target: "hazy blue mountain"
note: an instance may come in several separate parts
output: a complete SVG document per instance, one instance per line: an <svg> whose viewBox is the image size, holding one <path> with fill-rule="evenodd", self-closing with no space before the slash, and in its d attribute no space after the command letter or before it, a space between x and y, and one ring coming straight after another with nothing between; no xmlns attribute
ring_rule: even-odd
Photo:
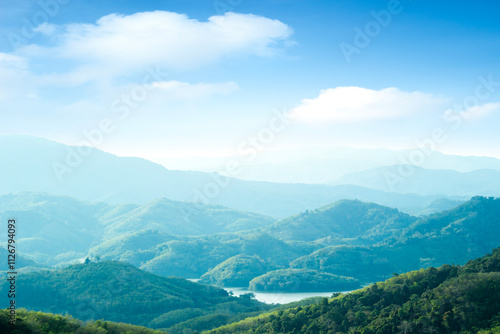
<svg viewBox="0 0 500 334"><path fill-rule="evenodd" d="M106 238L137 231L145 229L160 231L175 235L203 235L224 232L233 232L247 230L267 226L274 222L274 219L262 215L239 211L220 206L204 205L200 203L188 203L169 200L163 198L145 204L117 217L105 221L106 227L105 234Z"/></svg>
<svg viewBox="0 0 500 334"><path fill-rule="evenodd" d="M410 193L425 195L439 194L453 196L474 196L478 195L489 196L500 196L500 170L487 169L483 169L466 172L459 172L452 170L431 170L413 166L405 165L396 165L373 168L365 171L344 175L331 184L351 184L389 192Z"/></svg>
<svg viewBox="0 0 500 334"><path fill-rule="evenodd" d="M84 263L57 270L45 271L19 275L16 283L19 293L16 297L16 302L29 310L34 310L71 315L82 320L100 319L146 326L152 328L167 328L184 323L185 329L207 317L216 317L224 319L226 323L236 320L238 315L247 313L252 315L271 307L245 296L237 298L229 296L225 290L172 277L161 277L148 273L128 264L116 262ZM4 279L0 286L1 295L7 295L9 283ZM205 324L205 329L212 328L221 323L214 321ZM182 330L169 329L169 333L182 333ZM6 308L7 298L2 298L2 308Z"/></svg>
<svg viewBox="0 0 500 334"><path fill-rule="evenodd" d="M302 184L285 184L265 182L255 182L223 177L214 173L168 170L160 165L140 158L120 157L92 148L67 146L59 143L39 138L26 136L0 136L0 154L3 160L0 166L0 194L16 193L24 191L46 192L51 194L69 196L82 200L95 201L102 201L110 203L128 203L143 204L163 197L173 200L221 205L238 210L254 212L279 218L283 218L305 210L311 210L341 199L357 199L397 208L401 210L414 210L421 209L443 196L423 196L388 193L351 185L337 186Z"/></svg>
<svg viewBox="0 0 500 334"><path fill-rule="evenodd" d="M39 268L43 268L44 266L38 263L32 259L21 254L17 253L15 256L15 269L25 271L36 270ZM8 262L8 257L11 253L8 252L6 248L0 247L0 272L5 272L9 271Z"/></svg>
<svg viewBox="0 0 500 334"><path fill-rule="evenodd" d="M220 166L224 166L227 160L235 159L242 162L242 169L238 177L247 180L292 183L329 183L346 174L365 171L372 168L397 165L398 164L410 164L412 161L427 169L443 169L467 172L483 169L500 170L500 159L488 157L449 155L427 149L392 150L380 148L326 147L304 147L260 152L258 156L247 164L241 157L211 158L199 157L163 159L159 162L170 168L187 169L195 168L206 172L220 171Z"/></svg>
<svg viewBox="0 0 500 334"><path fill-rule="evenodd" d="M69 197L48 195L37 193L22 193L18 195L6 195L0 196L0 212L2 216L16 219L16 241L19 253L32 256L40 263L53 265L58 262L62 262L84 256L93 243L100 241L105 228L99 220L99 215L104 212L109 206L103 203L85 203Z"/></svg>
<svg viewBox="0 0 500 334"><path fill-rule="evenodd" d="M40 263L52 265L63 263L85 257L91 247L99 244L113 237L148 229L178 235L200 235L218 232L236 232L266 226L274 222L271 218L256 214L234 210L219 206L205 205L198 203L187 203L161 199L142 205L131 205L109 204L98 202L87 202L64 196L56 196L39 193L24 192L17 195L0 195L0 212L2 216L16 219L17 231L16 238L21 254L30 255Z"/></svg>

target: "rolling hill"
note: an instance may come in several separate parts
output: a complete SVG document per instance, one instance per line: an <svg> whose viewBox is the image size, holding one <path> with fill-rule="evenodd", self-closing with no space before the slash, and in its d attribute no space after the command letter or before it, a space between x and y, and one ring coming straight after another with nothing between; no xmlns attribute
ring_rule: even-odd
<svg viewBox="0 0 500 334"><path fill-rule="evenodd" d="M469 201L452 209L421 218L409 216L394 209L357 201L341 201L319 209L303 213L283 220L258 230L197 237L178 237L151 231L142 231L115 238L91 249L91 256L98 254L105 259L126 261L159 275L176 275L189 278L201 277L203 282L213 284L246 286L252 279L276 270L312 270L309 276L318 275L318 279L326 274L349 277L359 280L363 284L386 279L392 274L448 263L462 264L499 245L500 199L474 197ZM275 280L280 280L281 275L276 275Z"/></svg>
<svg viewBox="0 0 500 334"><path fill-rule="evenodd" d="M36 272L18 276L17 287L19 293L16 297L16 303L30 310L62 314L69 314L81 320L100 319L146 326L152 328L168 328L170 333L183 333L171 326L182 324L184 329L194 326L207 326L203 329L210 329L223 322L232 322L243 314L256 314L270 307L246 296L236 298L228 295L225 290L192 282L181 278L161 277L145 272L131 265L118 262L91 263L70 266L64 269ZM7 294L8 284L4 279L0 289L2 294ZM6 307L7 299L2 299L2 308Z"/></svg>
<svg viewBox="0 0 500 334"><path fill-rule="evenodd" d="M263 231L283 240L306 241L317 241L323 244L339 244L357 242L365 245L375 243L411 225L417 218L400 212L396 209L389 208L372 203L366 203L358 201L342 200L312 211L308 211L282 220L267 227Z"/></svg>
<svg viewBox="0 0 500 334"><path fill-rule="evenodd" d="M142 205L128 204L130 205L110 204L99 202L87 202L64 196L56 196L39 193L24 192L17 195L0 195L0 212L2 216L14 218L18 221L17 234L16 238L22 254L30 255L38 262L50 265L55 265L85 257L91 247L121 235L145 229L149 229L182 236L189 235L202 235L220 232L235 232L270 225L274 219L261 215L229 209L224 207L197 203L187 203L161 199Z"/></svg>

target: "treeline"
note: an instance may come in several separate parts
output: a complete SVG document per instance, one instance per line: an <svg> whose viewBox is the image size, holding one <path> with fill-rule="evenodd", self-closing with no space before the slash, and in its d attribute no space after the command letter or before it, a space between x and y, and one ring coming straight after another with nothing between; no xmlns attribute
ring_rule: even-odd
<svg viewBox="0 0 500 334"><path fill-rule="evenodd" d="M353 333L374 334L413 333L454 333L473 334L500 333L500 247L490 255L468 262L465 266L445 265L438 268L429 268L398 275L384 282L375 284L350 294L340 295L330 300L326 298L313 305L268 313L211 331L211 334L236 333Z"/></svg>
<svg viewBox="0 0 500 334"><path fill-rule="evenodd" d="M248 296L237 297L231 296L223 289L196 283L181 278L156 276L124 263L106 262L80 264L57 270L35 272L20 275L17 282L20 293L15 303L31 310L62 314L69 314L83 321L102 319L115 322L121 322L158 329L167 330L169 334L182 333L187 330L200 331L214 328L270 310L272 306L260 302ZM0 282L0 294L7 296L8 281ZM0 301L1 307L8 307L5 302Z"/></svg>
<svg viewBox="0 0 500 334"><path fill-rule="evenodd" d="M5 334L36 334L40 333L61 334L71 333L74 334L117 334L121 333L132 334L164 334L164 332L154 330L143 327L131 325L123 323L117 323L99 320L85 323L70 316L63 316L54 314L30 311L23 309L19 309L16 313L16 322L14 326L9 323L10 318L7 310L0 310L0 333Z"/></svg>

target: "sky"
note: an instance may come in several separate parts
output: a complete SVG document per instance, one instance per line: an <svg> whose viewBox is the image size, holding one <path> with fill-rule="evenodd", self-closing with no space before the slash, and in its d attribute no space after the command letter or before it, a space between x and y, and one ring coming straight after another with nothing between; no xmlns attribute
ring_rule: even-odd
<svg viewBox="0 0 500 334"><path fill-rule="evenodd" d="M121 156L138 156L157 161L170 158L231 156L276 149L315 146L383 147L393 149L411 149L425 142L441 152L465 155L499 156L500 125L500 3L496 1L452 1L402 0L379 1L227 0L98 1L90 0L4 0L0 5L0 134L23 134L41 137L72 145L90 145Z"/></svg>

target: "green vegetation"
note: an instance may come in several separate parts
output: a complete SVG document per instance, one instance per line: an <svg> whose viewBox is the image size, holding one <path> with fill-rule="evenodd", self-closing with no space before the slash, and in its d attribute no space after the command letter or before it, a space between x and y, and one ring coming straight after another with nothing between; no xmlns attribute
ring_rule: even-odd
<svg viewBox="0 0 500 334"><path fill-rule="evenodd" d="M356 279L349 277L339 276L314 270L304 269L283 269L269 272L263 275L257 277L250 281L248 289L258 291L289 292L299 291L302 292L340 291L351 290L361 287L359 283Z"/></svg>
<svg viewBox="0 0 500 334"><path fill-rule="evenodd" d="M190 278L202 277L203 282L226 286L247 286L252 279L274 270L300 269L356 278L362 285L386 279L394 273L401 273L431 266L439 266L445 263L463 264L497 246L500 233L500 199L475 197L469 201L453 209L419 219L401 213L396 210L358 201L341 201L325 207L288 218L261 230L194 237L177 237L153 231L136 232L112 239L92 249L91 255L100 254L103 258L127 261L148 271L162 275L175 275ZM260 285L253 285L253 289L263 289L266 284Z"/></svg>
<svg viewBox="0 0 500 334"><path fill-rule="evenodd" d="M0 310L0 332L7 334L32 334L39 333L62 334L72 333L77 334L164 334L164 332L150 329L143 327L122 323L116 323L100 320L88 322L84 322L77 320L70 316L64 316L47 313L28 311L24 309L16 310L16 325L9 324L9 318L8 311L4 310Z"/></svg>
<svg viewBox="0 0 500 334"><path fill-rule="evenodd" d="M264 229L268 233L283 240L308 241L318 241L323 245L340 244L360 244L367 245L376 243L393 234L397 231L408 227L418 219L398 211L398 210L371 203L365 203L358 201L342 200L315 210L305 212L282 220Z"/></svg>
<svg viewBox="0 0 500 334"><path fill-rule="evenodd" d="M104 222L106 226L105 235L105 239L145 229L158 231L180 236L191 235L205 235L224 232L235 232L253 229L267 226L274 222L272 218L265 216L231 209L220 206L174 201L163 198L145 204L127 213Z"/></svg>
<svg viewBox="0 0 500 334"><path fill-rule="evenodd" d="M118 238L144 230L159 232L162 239L146 237L140 242L142 250L168 240L168 235L205 235L222 232L237 232L266 226L274 222L274 219L261 215L231 209L220 206L181 202L164 199L159 199L143 205L113 205L100 202L94 203L84 202L68 197L26 192L16 195L0 195L0 213L6 217L15 217L20 223L22 238L17 239L24 256L30 255L37 263L51 266L65 264L86 257L91 246L105 242L113 238ZM138 246L129 244L130 249L120 245L120 256L126 257L125 252L129 251L136 252Z"/></svg>
<svg viewBox="0 0 500 334"><path fill-rule="evenodd" d="M9 216L17 216L22 224L23 237L17 241L26 259L19 264L34 267L41 266L31 260L46 266L73 263L86 257L127 262L157 275L190 278L201 278L202 282L224 286L248 287L250 281L271 271L299 269L355 278L363 285L388 278L393 273L400 273L446 263L463 264L497 246L500 233L500 199L477 197L455 208L425 217L417 218L377 204L344 200L273 223L271 218L215 206L178 202L162 199L143 205L111 205L100 203L85 203L69 198L27 193L19 196L7 195L0 197L0 211ZM264 289L267 284L252 285L254 289ZM201 233L201 235L173 235L174 230L177 234ZM239 228L261 227L243 232ZM225 232L207 235L211 231Z"/></svg>
<svg viewBox="0 0 500 334"><path fill-rule="evenodd" d="M360 333L366 334L387 333L461 333L465 334L482 333L498 333L500 329L500 247L490 255L468 262L465 266L445 265L438 268L433 267L398 275L384 282L375 284L352 293L338 296L330 300L324 298L318 304L276 311L251 318L210 331L211 334L238 333Z"/></svg>
<svg viewBox="0 0 500 334"><path fill-rule="evenodd" d="M198 278L228 259L238 255L257 256L271 269L287 266L293 260L308 253L301 248L294 247L285 242L263 233L257 232L241 232L237 234L220 234L208 236L190 237L178 237L166 235L155 231L141 231L124 236L114 238L90 250L91 256L100 255L102 259L126 261L135 265L147 271L164 276L178 276L188 278ZM250 269L260 275L262 265L260 261L255 261L256 268ZM228 277L229 274L240 275L236 271L230 270L222 274Z"/></svg>
<svg viewBox="0 0 500 334"><path fill-rule="evenodd" d="M269 270L269 266L257 255L252 256L239 254L224 261L211 270L204 274L201 278L200 282L228 287L247 287L249 283L252 279L265 273Z"/></svg>
<svg viewBox="0 0 500 334"><path fill-rule="evenodd" d="M234 321L242 319L243 315L255 315L271 307L248 297L231 297L225 290L192 282L179 278L157 276L138 269L128 264L116 262L91 263L74 265L64 269L38 272L19 275L17 285L19 293L15 301L27 309L62 314L69 314L81 320L101 319L118 322L122 322L154 328L167 328L171 334L180 333L187 328L208 329ZM0 288L0 294L7 295L8 283L4 280ZM6 298L3 303L9 302Z"/></svg>

